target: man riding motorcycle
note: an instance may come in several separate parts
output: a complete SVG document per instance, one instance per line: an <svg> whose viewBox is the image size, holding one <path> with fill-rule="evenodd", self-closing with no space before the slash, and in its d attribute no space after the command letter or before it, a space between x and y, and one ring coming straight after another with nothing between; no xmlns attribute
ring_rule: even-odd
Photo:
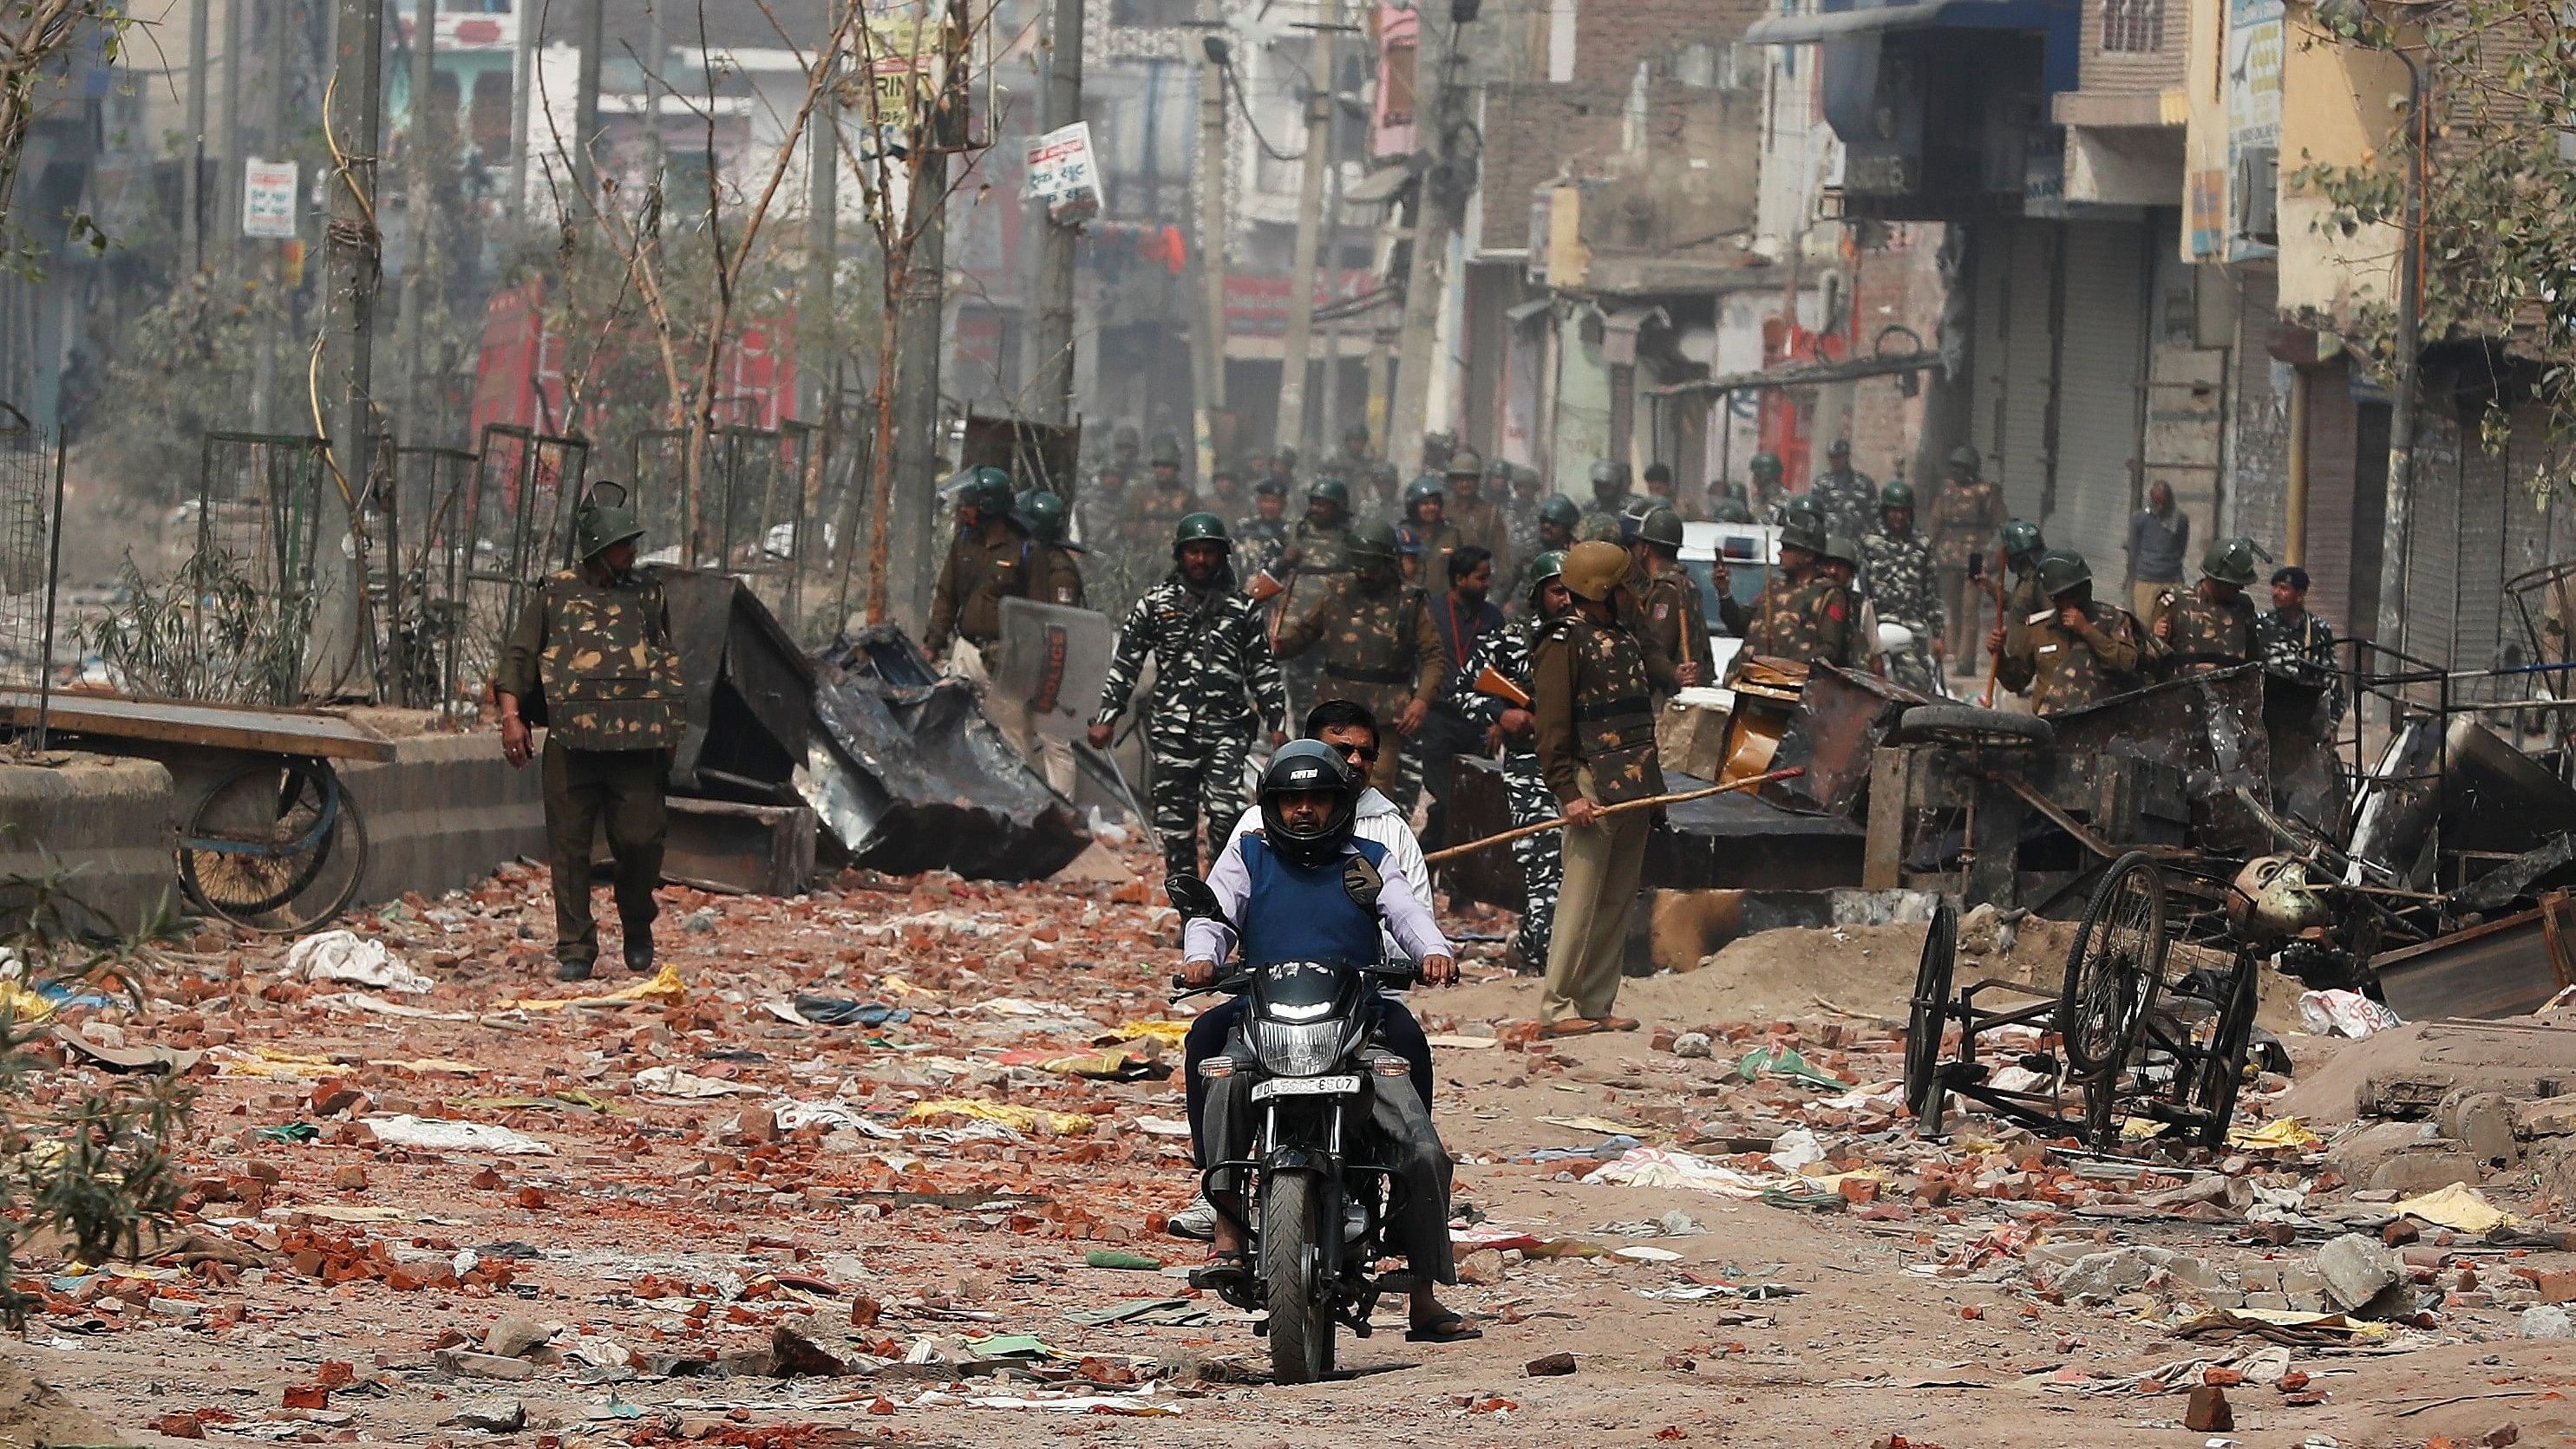
<svg viewBox="0 0 2576 1449"><path fill-rule="evenodd" d="M1261 782L1262 828L1231 842L1206 879L1221 918L1195 917L1185 926L1183 981L1193 988L1210 986L1237 945L1247 967L1290 961L1374 962L1378 957L1381 923L1431 985L1456 980L1454 955L1426 906L1397 873L1385 871L1386 849L1353 833L1361 783L1336 751L1317 740L1300 740L1278 750ZM1411 1295L1409 1338L1437 1342L1480 1336L1463 1318L1438 1302L1432 1285L1457 1281L1447 1224L1451 1165L1408 1074L1377 1075L1372 1119L1385 1138L1403 1209L1389 1226L1388 1242L1403 1251L1418 1282ZM1252 1105L1243 1076L1204 1080L1199 1067L1229 1043L1245 1010L1239 998L1205 1012L1193 1024L1184 1050L1194 1139L1202 1164L1239 1160L1252 1137ZM1210 1184L1218 1216L1208 1267L1192 1277L1200 1287L1222 1287L1248 1273L1240 1182ZM1400 1002L1381 1001L1382 1016L1412 1022Z"/></svg>

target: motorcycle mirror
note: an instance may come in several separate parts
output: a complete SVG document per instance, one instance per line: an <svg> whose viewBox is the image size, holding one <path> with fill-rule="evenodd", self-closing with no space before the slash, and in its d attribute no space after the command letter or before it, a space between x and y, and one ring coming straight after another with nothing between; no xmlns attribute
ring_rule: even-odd
<svg viewBox="0 0 2576 1449"><path fill-rule="evenodd" d="M1186 919L1222 919L1222 910L1213 890L1198 876L1177 872L1165 881L1165 893L1170 903Z"/></svg>

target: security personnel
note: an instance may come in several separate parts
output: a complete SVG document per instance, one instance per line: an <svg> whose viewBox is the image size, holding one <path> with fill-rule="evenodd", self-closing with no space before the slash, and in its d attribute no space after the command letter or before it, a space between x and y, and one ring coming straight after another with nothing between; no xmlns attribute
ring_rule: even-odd
<svg viewBox="0 0 2576 1449"><path fill-rule="evenodd" d="M1710 510L1711 518L1717 522L1733 524L1751 524L1755 519L1742 482L1724 481L1711 488L1713 501Z"/></svg>
<svg viewBox="0 0 2576 1449"><path fill-rule="evenodd" d="M1254 483L1253 513L1237 521L1232 532L1244 556L1239 562L1254 575L1277 574L1281 558L1291 543L1291 527L1285 516L1285 501L1291 484L1274 471Z"/></svg>
<svg viewBox="0 0 2576 1449"><path fill-rule="evenodd" d="M1462 541L1457 528L1446 519L1445 478L1427 473L1407 486L1404 498L1405 520L1399 532L1399 549L1405 556L1408 580L1426 590L1445 586L1447 562Z"/></svg>
<svg viewBox="0 0 2576 1449"><path fill-rule="evenodd" d="M997 467L978 467L956 493L957 530L936 581L924 647L935 662L942 659L953 672L981 683L989 679L994 661L984 657L1000 640L1000 599L1031 596L1035 548L1031 537L1014 516L1015 498L1008 475Z"/></svg>
<svg viewBox="0 0 2576 1449"><path fill-rule="evenodd" d="M1861 587L1860 564L1863 548L1858 541L1844 534L1830 534L1819 560L1818 573L1842 590L1842 601L1851 621L1841 656L1819 656L1843 668L1885 676L1879 645L1878 615L1871 600Z"/></svg>
<svg viewBox="0 0 2576 1449"><path fill-rule="evenodd" d="M1563 838L1564 875L1539 1012L1539 1031L1547 1037L1636 1028L1636 1021L1612 1015L1624 960L1628 917L1637 892L1651 820L1645 808L1604 818L1604 807L1649 799L1665 789L1656 748L1652 691L1678 687L1672 673L1619 622L1618 594L1631 562L1616 545L1586 540L1569 552L1560 579L1573 600L1573 610L1544 629L1534 650L1531 690L1537 760L1543 778L1568 823Z"/></svg>
<svg viewBox="0 0 2576 1449"><path fill-rule="evenodd" d="M2244 590L2256 580L2256 547L2251 540L2240 536L2218 540L2203 554L2200 579L2188 594L2170 587L2160 592L2149 628L2164 650L2166 667L2188 674L2207 673L2251 662L2259 651L2257 610Z"/></svg>
<svg viewBox="0 0 2576 1449"><path fill-rule="evenodd" d="M1581 517L1581 510L1572 499L1560 494L1552 494L1536 506L1529 517L1527 529L1515 542L1515 557L1531 559L1544 552L1562 552L1572 546ZM1535 582L1535 578L1524 576L1515 580L1514 593L1525 597Z"/></svg>
<svg viewBox="0 0 2576 1449"><path fill-rule="evenodd" d="M1446 466L1445 519L1461 543L1483 547L1493 559L1496 578L1507 578L1510 546L1508 523L1497 492L1490 496L1484 491L1489 472L1473 449L1462 447L1453 452Z"/></svg>
<svg viewBox="0 0 2576 1449"><path fill-rule="evenodd" d="M1521 828L1556 818L1556 801L1540 772L1535 751L1535 718L1530 709L1477 688L1488 669L1527 696L1530 688L1533 638L1574 607L1561 581L1565 554L1548 550L1531 560L1527 603L1533 622L1496 629L1479 639L1464 668L1451 677L1450 695L1462 716L1484 731L1488 749L1499 749L1511 827ZM1516 973L1532 976L1545 970L1562 879L1562 838L1558 831L1545 831L1513 841L1513 852L1524 876L1524 902L1507 960Z"/></svg>
<svg viewBox="0 0 2576 1449"><path fill-rule="evenodd" d="M1763 656L1797 662L1847 660L1855 638L1854 608L1848 590L1820 570L1828 539L1812 510L1791 510L1779 536L1780 569L1757 602L1744 632L1745 648L1739 658Z"/></svg>
<svg viewBox="0 0 2576 1449"><path fill-rule="evenodd" d="M1061 496L1042 487L1022 491L1015 504L1014 517L1037 545L1033 561L1033 578L1029 596L1038 601L1072 607L1084 606L1086 588L1079 561L1086 550L1066 537L1068 507Z"/></svg>
<svg viewBox="0 0 2576 1449"><path fill-rule="evenodd" d="M1232 545L1216 515L1198 512L1179 521L1172 540L1173 572L1139 598L1125 618L1088 738L1094 748L1107 749L1150 655L1157 663L1156 684L1145 711L1150 807L1169 873L1197 874L1199 822L1204 819L1215 848L1245 808L1244 769L1257 728L1266 727L1278 742L1286 712L1285 689L1258 603L1236 587L1230 560Z"/></svg>
<svg viewBox="0 0 2576 1449"><path fill-rule="evenodd" d="M1348 549L1352 572L1335 578L1316 600L1282 625L1274 640L1279 657L1290 660L1322 645L1322 688L1368 707L1403 742L1418 734L1447 674L1446 660L1424 593L1401 579L1398 542L1394 528L1380 520L1365 520L1350 531ZM1413 753L1396 740L1385 740L1371 773L1371 783L1408 814L1419 788L1419 765L1407 769L1403 756Z"/></svg>
<svg viewBox="0 0 2576 1449"><path fill-rule="evenodd" d="M1597 461L1591 466L1589 478L1592 506L1583 515L1577 527L1577 538L1581 541L1603 541L1617 543L1621 541L1620 516L1629 501L1624 471L1619 464L1606 459Z"/></svg>
<svg viewBox="0 0 2576 1449"><path fill-rule="evenodd" d="M1268 458L1263 481L1275 481L1282 497L1294 489L1301 460L1296 447L1282 446Z"/></svg>
<svg viewBox="0 0 2576 1449"><path fill-rule="evenodd" d="M2030 618L2045 606L2045 596L2040 592L2036 574L2036 561L2046 546L2039 526L2020 519L2007 520L2000 532L2000 552L2006 576L1998 606L1998 619L1986 634L1987 651L1999 657L2007 651L2028 654Z"/></svg>
<svg viewBox="0 0 2576 1449"><path fill-rule="evenodd" d="M1900 480L1887 483L1879 491L1879 516L1883 527L1861 541L1864 586L1880 621L1905 627L1915 638L1904 656L1891 660L1890 677L1901 686L1936 698L1945 696L1939 670L1946 653L1942 604L1935 591L1933 554L1929 542L1914 529L1915 501L1912 487Z"/></svg>
<svg viewBox="0 0 2576 1449"><path fill-rule="evenodd" d="M1348 553L1352 513L1350 487L1344 478L1329 473L1316 477L1307 491L1307 514L1290 528L1287 545L1271 565L1255 575L1247 588L1257 602L1279 599L1274 626L1321 597L1322 591L1351 571ZM1295 707L1305 710L1324 697L1320 690L1320 659L1312 656L1286 662L1284 669Z"/></svg>
<svg viewBox="0 0 2576 1449"><path fill-rule="evenodd" d="M671 639L667 604L660 583L635 573L637 542L644 531L617 484L597 483L574 520L580 565L549 577L526 602L504 646L494 679L506 759L523 769L532 755L531 725L548 726L541 773L556 921L557 979L576 982L591 977L599 945L590 898L594 836L603 826L614 867L613 888L626 966L641 973L654 965L653 926L667 828L664 789L673 750L686 724L680 661Z"/></svg>
<svg viewBox="0 0 2576 1449"><path fill-rule="evenodd" d="M1827 450L1828 467L1812 481L1808 495L1819 504L1828 534L1840 534L1856 539L1865 539L1872 531L1869 525L1882 504L1879 487L1867 476L1851 466L1851 447L1848 439L1836 438Z"/></svg>
<svg viewBox="0 0 2576 1449"><path fill-rule="evenodd" d="M2080 553L2054 549L2039 556L2036 567L2038 584L2054 611L2031 625L2031 648L2027 658L2007 652L2000 664L1999 679L2008 690L2029 695L2034 713L2044 716L2073 709L2143 686L2143 667L2155 659L2155 646L2133 616L2120 607L2095 600L2090 566Z"/></svg>
<svg viewBox="0 0 2576 1449"><path fill-rule="evenodd" d="M1757 514L1782 499L1784 470L1782 461L1776 453L1763 450L1749 459L1748 470L1751 480L1751 505Z"/></svg>
<svg viewBox="0 0 2576 1449"><path fill-rule="evenodd" d="M1132 536L1142 545L1168 536L1182 518L1195 511L1195 504L1181 469L1179 441L1168 434L1158 434L1153 442L1150 460L1151 476L1144 494L1131 511Z"/></svg>
<svg viewBox="0 0 2576 1449"><path fill-rule="evenodd" d="M2347 711L2343 675L2335 654L2335 635L2330 625L2306 607L2311 578L2303 568L2292 564L2275 570L2269 582L2274 609L2258 620L2257 641L2267 674L2316 692L2321 700L2313 730L2322 735L2331 735Z"/></svg>
<svg viewBox="0 0 2576 1449"><path fill-rule="evenodd" d="M1370 489L1373 495L1382 495L1391 485L1394 469L1373 454L1369 446L1370 436L1365 423L1353 422L1344 428L1339 451L1325 461L1320 473L1340 478L1345 484L1345 511L1350 511L1348 488Z"/></svg>
<svg viewBox="0 0 2576 1449"><path fill-rule="evenodd" d="M1683 687L1714 678L1714 663L1703 596L1695 579L1681 564L1678 557L1684 534L1683 522L1671 507L1655 506L1640 521L1629 549L1633 570L1629 585L1635 599L1634 629L1646 645L1674 664ZM1740 629L1745 619L1731 598L1723 598L1720 608L1734 611L1731 626Z"/></svg>
<svg viewBox="0 0 2576 1449"><path fill-rule="evenodd" d="M1972 446L1960 445L1949 454L1947 474L1934 499L1930 529L1938 595L1950 632L1947 648L1972 672L1977 663L1970 621L1975 620L1988 543L2005 520L2005 508L1999 485L1980 477L1981 455Z"/></svg>

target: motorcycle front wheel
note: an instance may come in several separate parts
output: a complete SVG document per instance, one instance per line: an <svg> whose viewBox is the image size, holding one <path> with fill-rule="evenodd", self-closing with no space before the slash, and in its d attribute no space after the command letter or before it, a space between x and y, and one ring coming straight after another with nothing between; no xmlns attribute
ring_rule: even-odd
<svg viewBox="0 0 2576 1449"><path fill-rule="evenodd" d="M1291 1171L1267 1175L1262 1182L1259 1231L1261 1270L1269 1310L1268 1335L1275 1382L1283 1384L1310 1383L1322 1379L1332 1369L1334 1323L1325 1299L1330 1287L1323 1281L1321 1235L1327 1223L1322 1180L1313 1172Z"/></svg>

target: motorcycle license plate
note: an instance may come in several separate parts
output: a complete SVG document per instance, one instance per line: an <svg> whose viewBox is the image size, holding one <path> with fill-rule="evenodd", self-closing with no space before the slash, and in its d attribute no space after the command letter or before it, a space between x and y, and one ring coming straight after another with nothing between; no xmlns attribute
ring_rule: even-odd
<svg viewBox="0 0 2576 1449"><path fill-rule="evenodd" d="M1275 1078L1266 1080L1254 1086L1253 1099L1257 1101L1276 1096L1299 1095L1337 1095L1354 1094L1359 1090L1360 1078L1354 1074L1304 1078Z"/></svg>

